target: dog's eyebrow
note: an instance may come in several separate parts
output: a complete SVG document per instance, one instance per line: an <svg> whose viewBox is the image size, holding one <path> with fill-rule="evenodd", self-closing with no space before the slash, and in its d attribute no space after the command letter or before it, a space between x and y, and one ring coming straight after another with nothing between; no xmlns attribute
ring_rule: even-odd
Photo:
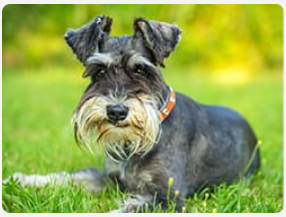
<svg viewBox="0 0 286 217"><path fill-rule="evenodd" d="M137 64L143 64L149 66L153 66L151 62L150 61L149 62L147 58L138 53L133 53L135 54L132 54L129 58L127 62L127 65L131 67L135 66Z"/></svg>
<svg viewBox="0 0 286 217"><path fill-rule="evenodd" d="M95 64L100 64L104 65L109 66L112 64L113 60L110 54L106 53L108 54L98 53L94 53L93 55L88 58L87 57L86 64L86 65Z"/></svg>

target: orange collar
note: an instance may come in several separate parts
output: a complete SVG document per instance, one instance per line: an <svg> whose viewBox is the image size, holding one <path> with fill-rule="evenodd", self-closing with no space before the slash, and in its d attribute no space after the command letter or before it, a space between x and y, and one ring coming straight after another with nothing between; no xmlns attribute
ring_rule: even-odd
<svg viewBox="0 0 286 217"><path fill-rule="evenodd" d="M171 87L170 88L170 92L166 101L160 110L160 119L162 123L167 117L168 117L175 105L176 101L176 97L175 93Z"/></svg>

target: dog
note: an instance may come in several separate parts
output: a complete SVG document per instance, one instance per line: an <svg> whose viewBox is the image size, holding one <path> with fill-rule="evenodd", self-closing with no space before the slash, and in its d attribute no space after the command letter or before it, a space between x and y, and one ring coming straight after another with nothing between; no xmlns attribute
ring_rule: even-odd
<svg viewBox="0 0 286 217"><path fill-rule="evenodd" d="M133 22L134 34L130 36L110 37L112 19L107 16L97 16L89 23L77 29L69 29L64 37L68 45L85 68L83 76L90 78L90 83L86 89L75 110L72 120L76 142L89 148L100 148L106 154L106 168L104 172L91 168L70 173L64 172L45 175L27 175L19 173L13 175L12 178L18 180L22 186L30 186L41 187L49 183L56 185L70 183L81 184L91 191L100 192L109 180L113 180L123 189L127 190L131 195L116 212L142 212L147 205L150 211L154 206L159 205L166 210L169 197L176 202L176 211L181 212L184 206L184 199L190 196L203 187L210 187L225 183L229 184L242 177L252 175L260 166L260 156L256 137L251 127L243 117L235 111L226 107L203 105L182 94L175 92L165 82L159 67L164 67L164 61L175 48L179 41L182 32L177 25L137 18ZM11 179L5 179L4 183Z"/></svg>

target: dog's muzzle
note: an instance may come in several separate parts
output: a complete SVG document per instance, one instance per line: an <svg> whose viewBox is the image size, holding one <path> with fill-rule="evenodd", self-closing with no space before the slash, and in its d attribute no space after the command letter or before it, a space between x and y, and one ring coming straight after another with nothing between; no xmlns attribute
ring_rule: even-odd
<svg viewBox="0 0 286 217"><path fill-rule="evenodd" d="M156 105L156 101L146 96L142 96L119 101L112 98L102 96L91 98L84 102L81 107L76 110L73 117L74 130L76 141L80 144L84 144L91 150L93 145L98 144L102 147L106 155L115 161L129 160L133 155L143 156L147 154L154 146L160 137L161 115Z"/></svg>

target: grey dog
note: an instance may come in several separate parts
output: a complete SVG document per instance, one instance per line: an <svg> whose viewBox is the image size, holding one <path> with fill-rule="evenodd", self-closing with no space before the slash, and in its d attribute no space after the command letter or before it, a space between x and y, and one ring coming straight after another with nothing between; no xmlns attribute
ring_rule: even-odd
<svg viewBox="0 0 286 217"><path fill-rule="evenodd" d="M259 151L255 134L248 123L240 114L226 107L203 105L179 93L175 92L164 82L159 66L164 67L164 61L175 48L180 39L181 31L177 25L137 18L133 22L134 34L130 36L110 37L112 19L106 16L97 16L94 20L78 29L69 29L64 37L78 59L85 67L84 77L89 77L90 82L74 112L73 121L75 138L78 144L83 144L89 148L96 147L101 148L106 156L106 168L104 172L94 169L87 169L69 173L64 172L45 175L25 175L20 173L14 174L13 178L18 180L22 186L33 186L40 187L48 183L52 183L56 185L68 183L83 184L88 190L100 192L104 187L108 180L113 180L132 195L115 212L128 212L143 211L147 204L150 210L155 205L160 205L165 209L168 205L166 197L170 197L176 201L176 210L180 212L184 204L184 199L204 187L209 187L224 183L228 184L242 177L252 174L260 165Z"/></svg>

